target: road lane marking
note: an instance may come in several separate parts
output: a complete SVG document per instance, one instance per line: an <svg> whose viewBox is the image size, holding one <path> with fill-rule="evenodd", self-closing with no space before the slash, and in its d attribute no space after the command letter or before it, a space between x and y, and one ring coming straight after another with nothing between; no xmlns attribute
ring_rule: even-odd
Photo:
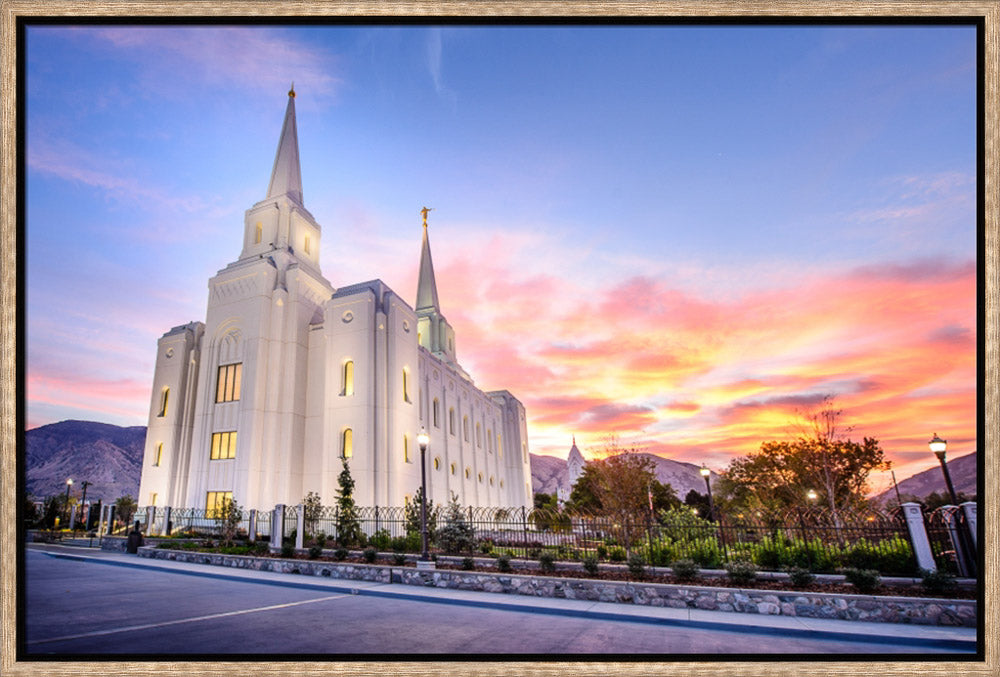
<svg viewBox="0 0 1000 677"><path fill-rule="evenodd" d="M350 595L341 594L307 600L255 608L226 612L176 620L96 631L59 637L33 640L29 640L27 644L31 645L64 641L158 628L181 624L273 610L343 598Z"/></svg>

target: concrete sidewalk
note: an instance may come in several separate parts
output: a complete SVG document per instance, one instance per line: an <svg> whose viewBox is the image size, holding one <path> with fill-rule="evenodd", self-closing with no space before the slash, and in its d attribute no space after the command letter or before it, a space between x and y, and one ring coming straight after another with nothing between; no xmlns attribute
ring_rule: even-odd
<svg viewBox="0 0 1000 677"><path fill-rule="evenodd" d="M58 557L101 564L164 571L172 573L305 589L447 604L587 618L620 620L712 630L723 630L774 636L851 640L975 651L978 630L973 628L866 622L672 608L468 591L397 584L356 581L222 567L204 564L149 559L131 555L64 543L60 544L27 544L30 549Z"/></svg>

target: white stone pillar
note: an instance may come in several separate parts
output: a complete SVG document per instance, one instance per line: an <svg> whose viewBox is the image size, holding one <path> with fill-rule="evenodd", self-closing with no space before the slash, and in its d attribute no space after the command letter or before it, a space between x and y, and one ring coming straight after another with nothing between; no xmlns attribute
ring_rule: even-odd
<svg viewBox="0 0 1000 677"><path fill-rule="evenodd" d="M257 514L257 510L252 508L249 512L248 529L248 542L255 542L256 538Z"/></svg>
<svg viewBox="0 0 1000 677"><path fill-rule="evenodd" d="M74 504L71 509L70 519L68 526L72 531L77 520L76 519L77 509L78 505Z"/></svg>
<svg viewBox="0 0 1000 677"><path fill-rule="evenodd" d="M977 502L966 502L961 504L961 507L964 513L971 537L972 544L978 551L977 530Z"/></svg>
<svg viewBox="0 0 1000 677"><path fill-rule="evenodd" d="M957 566L959 571L959 576L967 578L970 574L970 568L964 543L958 518L958 507L950 504L941 507L943 517L948 528L950 539L955 553Z"/></svg>
<svg viewBox="0 0 1000 677"><path fill-rule="evenodd" d="M936 565L927 535L921 506L916 503L909 502L902 504L902 507L918 567L923 570L936 571Z"/></svg>
<svg viewBox="0 0 1000 677"><path fill-rule="evenodd" d="M172 506L165 506L164 511L162 528L160 533L165 536L169 536L172 530L171 518L172 516Z"/></svg>
<svg viewBox="0 0 1000 677"><path fill-rule="evenodd" d="M272 512L271 533L271 546L278 549L282 547L284 512L284 504L277 504Z"/></svg>
<svg viewBox="0 0 1000 677"><path fill-rule="evenodd" d="M302 549L304 540L304 505L300 503L297 507L296 535L295 546L298 549Z"/></svg>

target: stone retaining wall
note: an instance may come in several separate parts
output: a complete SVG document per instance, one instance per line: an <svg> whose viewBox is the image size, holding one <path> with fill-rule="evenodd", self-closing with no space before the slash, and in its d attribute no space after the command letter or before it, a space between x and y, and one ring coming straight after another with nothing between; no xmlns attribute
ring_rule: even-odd
<svg viewBox="0 0 1000 677"><path fill-rule="evenodd" d="M678 608L687 608L738 613L795 616L814 618L975 627L977 623L977 603L973 600L957 600L742 589L582 579L450 570L420 571L412 567L342 563L313 560L294 560L173 550L144 547L138 551L141 557L337 579L402 584L451 589Z"/></svg>

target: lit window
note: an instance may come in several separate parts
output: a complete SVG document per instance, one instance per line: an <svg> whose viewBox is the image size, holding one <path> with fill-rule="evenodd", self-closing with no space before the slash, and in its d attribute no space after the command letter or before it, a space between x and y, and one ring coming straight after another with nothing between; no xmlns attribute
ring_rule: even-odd
<svg viewBox="0 0 1000 677"><path fill-rule="evenodd" d="M449 431L451 435L455 435L455 415L454 408L449 408Z"/></svg>
<svg viewBox="0 0 1000 677"><path fill-rule="evenodd" d="M404 368L402 375L402 386L404 401L409 403L411 402L409 394L408 381L408 371Z"/></svg>
<svg viewBox="0 0 1000 677"><path fill-rule="evenodd" d="M525 443L522 443L523 460L526 464L528 461L528 455Z"/></svg>
<svg viewBox="0 0 1000 677"><path fill-rule="evenodd" d="M504 482L502 478L499 483L500 488L503 488L504 486Z"/></svg>
<svg viewBox="0 0 1000 677"><path fill-rule="evenodd" d="M478 481L479 483L483 483L484 475L482 472L479 472L477 478L478 476Z"/></svg>
<svg viewBox="0 0 1000 677"><path fill-rule="evenodd" d="M466 479L470 479L471 477L471 469L470 467L466 467L465 471L465 475Z"/></svg>
<svg viewBox="0 0 1000 677"><path fill-rule="evenodd" d="M490 476L489 478L489 482L490 486L494 486L494 476Z"/></svg>
<svg viewBox="0 0 1000 677"><path fill-rule="evenodd" d="M161 400L159 412L158 416L162 417L166 416L168 408L169 392L169 387L164 387L161 392Z"/></svg>
<svg viewBox="0 0 1000 677"><path fill-rule="evenodd" d="M441 462L440 457L435 457L433 461L433 466L434 470L439 470L441 466Z"/></svg>
<svg viewBox="0 0 1000 677"><path fill-rule="evenodd" d="M255 237L254 244L259 244L262 240L262 223L257 221L255 229Z"/></svg>
<svg viewBox="0 0 1000 677"><path fill-rule="evenodd" d="M242 364L240 363L219 366L218 371L216 402L219 403L237 401L240 399Z"/></svg>
<svg viewBox="0 0 1000 677"><path fill-rule="evenodd" d="M237 434L234 430L227 432L220 432L212 434L212 444L210 460L231 459L236 457L236 448Z"/></svg>
<svg viewBox="0 0 1000 677"><path fill-rule="evenodd" d="M150 495L149 505L152 506L156 506L157 499L158 495L157 492L151 492Z"/></svg>
<svg viewBox="0 0 1000 677"><path fill-rule="evenodd" d="M481 425L478 422L476 425L476 444L478 447L482 447Z"/></svg>
<svg viewBox="0 0 1000 677"><path fill-rule="evenodd" d="M350 396L354 394L354 362L351 360L344 362L342 378L342 395L346 396Z"/></svg>
<svg viewBox="0 0 1000 677"><path fill-rule="evenodd" d="M311 243L309 235L304 236L304 250L306 254L311 254Z"/></svg>
<svg viewBox="0 0 1000 677"><path fill-rule="evenodd" d="M222 512L227 505L232 501L232 491L208 491L206 501L206 518L213 519L222 516Z"/></svg>
<svg viewBox="0 0 1000 677"><path fill-rule="evenodd" d="M163 442L157 444L156 452L154 458L153 466L161 466L163 447Z"/></svg>
<svg viewBox="0 0 1000 677"><path fill-rule="evenodd" d="M349 459L353 456L353 432L351 428L348 428L343 431L342 438L342 458Z"/></svg>
<svg viewBox="0 0 1000 677"><path fill-rule="evenodd" d="M464 439L467 443L469 440L469 424L468 417L464 415L463 420L463 431Z"/></svg>
<svg viewBox="0 0 1000 677"><path fill-rule="evenodd" d="M455 475L457 471L457 468L456 463L452 462L450 465L450 473L451 475Z"/></svg>
<svg viewBox="0 0 1000 677"><path fill-rule="evenodd" d="M492 434L491 429L487 429L486 437L487 439L488 446L488 450L491 454L493 452L492 441Z"/></svg>
<svg viewBox="0 0 1000 677"><path fill-rule="evenodd" d="M407 464L411 462L409 451L409 440L408 435L404 434L403 438L403 442L404 460Z"/></svg>

